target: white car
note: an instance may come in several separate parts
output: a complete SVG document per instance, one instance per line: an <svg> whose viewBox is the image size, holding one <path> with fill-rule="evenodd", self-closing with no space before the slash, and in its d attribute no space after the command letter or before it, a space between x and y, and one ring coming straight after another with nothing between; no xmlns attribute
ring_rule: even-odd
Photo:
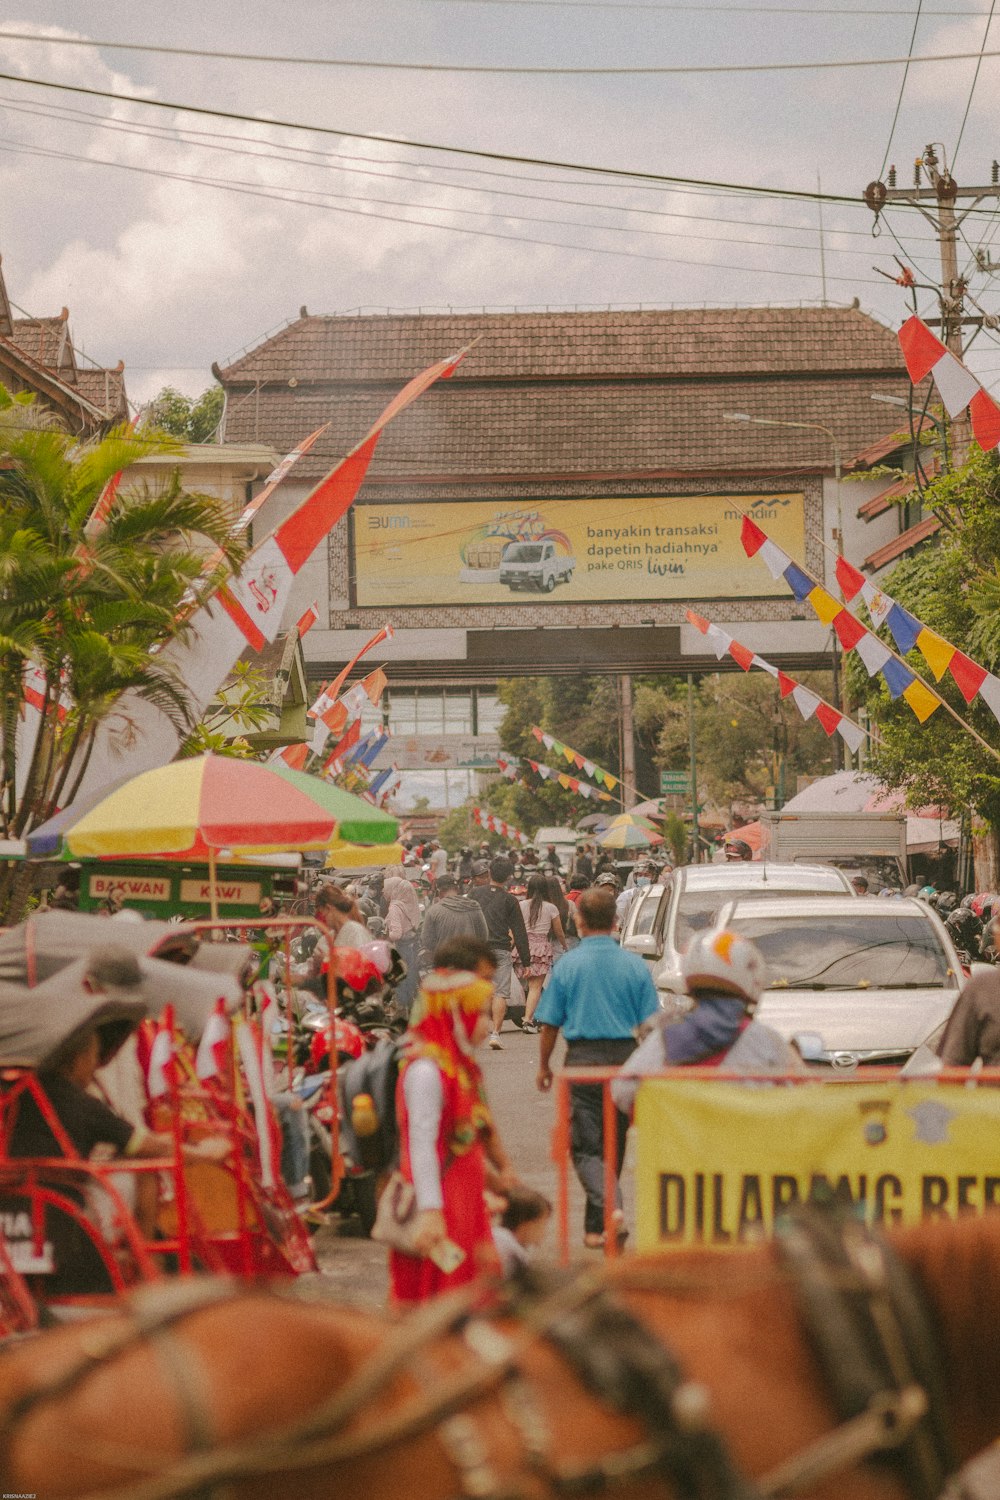
<svg viewBox="0 0 1000 1500"><path fill-rule="evenodd" d="M789 897L765 902L754 898L733 900L720 911L718 924L750 938L761 952L768 968L768 985L755 1015L790 1041L796 1039L806 1061L850 1068L860 1063L901 1064L922 1044L933 1048L954 1005L964 978L960 961L943 923L929 906L915 899Z"/></svg>
<svg viewBox="0 0 1000 1500"><path fill-rule="evenodd" d="M629 910L621 935L621 946L644 957L650 964L656 986L669 992L680 989L680 957L695 933L712 927L721 906L743 894L772 899L791 894L858 899L845 873L831 866L761 862L730 862L721 864L681 866L671 873L663 885L654 885L635 898Z"/></svg>

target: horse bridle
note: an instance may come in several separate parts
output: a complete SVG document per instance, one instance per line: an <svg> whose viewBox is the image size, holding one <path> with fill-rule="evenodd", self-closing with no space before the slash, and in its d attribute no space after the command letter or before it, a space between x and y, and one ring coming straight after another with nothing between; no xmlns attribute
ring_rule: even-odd
<svg viewBox="0 0 1000 1500"><path fill-rule="evenodd" d="M947 1432L935 1340L918 1293L906 1269L875 1234L853 1219L807 1212L780 1227L779 1250L841 1423L772 1474L751 1482L737 1472L722 1437L710 1427L708 1393L685 1379L670 1350L615 1296L599 1272L563 1279L528 1277L484 1313L481 1288L447 1294L410 1315L348 1382L302 1419L276 1433L215 1446L204 1425L203 1378L191 1351L175 1338L179 1321L244 1293L236 1283L181 1283L133 1298L130 1321L99 1333L74 1366L23 1394L0 1418L0 1446L34 1409L65 1394L130 1347L152 1339L179 1404L189 1436L189 1452L160 1473L85 1500L173 1500L214 1495L220 1486L250 1476L314 1468L364 1457L434 1433L454 1465L465 1500L521 1500L527 1478L573 1500L642 1476L658 1475L672 1484L680 1500L779 1500L868 1458L892 1456L916 1500L938 1500L954 1468ZM642 1422L639 1442L585 1466L566 1465L552 1456L555 1445L520 1360L538 1338L554 1347L589 1393L612 1410ZM473 1357L471 1366L419 1382L417 1393L369 1429L345 1431L347 1424L441 1337L459 1337ZM519 1436L524 1468L510 1475L495 1469L485 1433L466 1408L489 1393L500 1395L504 1416ZM643 1265L616 1278L624 1289L677 1291L669 1269ZM100 1451L145 1468L135 1456L102 1441ZM513 1331L499 1326L499 1318L513 1319Z"/></svg>

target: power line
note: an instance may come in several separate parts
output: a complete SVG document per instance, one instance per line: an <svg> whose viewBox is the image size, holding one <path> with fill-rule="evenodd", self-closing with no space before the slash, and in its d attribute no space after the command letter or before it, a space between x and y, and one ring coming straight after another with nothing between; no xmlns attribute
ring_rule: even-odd
<svg viewBox="0 0 1000 1500"><path fill-rule="evenodd" d="M12 40L47 45L97 48L219 61L402 72L519 76L668 76L727 75L871 68L971 60L1000 56L999 52L925 54L918 57L862 58L788 62L606 66L556 66L388 61L371 59L327 58L220 51L132 42L40 36L35 33L0 31L0 40Z"/></svg>
<svg viewBox="0 0 1000 1500"><path fill-rule="evenodd" d="M670 3L666 0L425 0L426 3L467 4L471 5L528 6L544 10L561 8L683 12L712 13L785 14L811 16L851 15L887 17L895 16L910 17L912 10L877 7L828 6L820 7L731 4L690 3ZM962 9L927 9L923 15L958 18L983 16L982 10Z"/></svg>
<svg viewBox="0 0 1000 1500"><path fill-rule="evenodd" d="M579 254L612 256L677 265L692 265L739 272L745 274L817 279L818 273L806 271L793 271L772 267L759 267L647 254L643 252L567 243L491 230L480 229L351 208L255 186L250 187L229 181L105 160L36 146L0 143L0 151L76 162L87 165L103 166L136 174L206 186L238 195L289 203L362 218L371 218L423 228L573 251ZM848 276L833 276L828 278L857 285L863 280L874 285L873 279ZM405 204L410 207L419 211L420 205ZM566 220L566 227L578 227Z"/></svg>
<svg viewBox="0 0 1000 1500"><path fill-rule="evenodd" d="M289 199L289 201L311 202L315 199L354 202L420 211L445 213L581 229L595 232L701 240L703 235L683 235L674 230L653 229L621 224L601 224L573 219L554 218L513 212L505 208L466 208L446 203L385 199L289 184L286 191L310 195L309 199ZM269 186L242 179L220 178L175 172L165 167L147 167L142 169L145 174L187 181L213 187L233 187L253 190ZM23 141L0 138L0 149L19 149L81 162L91 161L102 166L121 167L129 164L90 156L77 155ZM814 246L807 244L796 245L775 240L733 236L719 241L724 245L751 245L813 254ZM869 257L867 250L831 248L833 254ZM608 211L627 214L633 211L625 207L610 206ZM546 201L531 195L534 202ZM656 214L655 210L636 210ZM582 207L593 207L580 202Z"/></svg>
<svg viewBox="0 0 1000 1500"><path fill-rule="evenodd" d="M996 0L992 0L983 37L983 41L977 61L956 144L952 157L952 172L954 172L965 129L977 83L993 17Z"/></svg>
<svg viewBox="0 0 1000 1500"><path fill-rule="evenodd" d="M805 190L763 187L643 171L569 162L554 158L535 157L438 143L432 143L262 116L102 90L78 84L63 83L0 72L0 81L134 104L143 107L252 124L271 129L289 129L313 134L366 141L471 158L588 174L677 187L696 188L787 200L841 204L857 208L860 200L849 196Z"/></svg>
<svg viewBox="0 0 1000 1500"><path fill-rule="evenodd" d="M878 176L880 181L884 175L901 106L906 85L916 37L921 17L921 12L923 0L918 0L918 4L910 40L907 59L893 116L886 148L882 164Z"/></svg>
<svg viewBox="0 0 1000 1500"><path fill-rule="evenodd" d="M199 141L190 144L248 159L306 166L379 180L398 181L420 187L433 185L446 191L581 208L622 215L682 220L755 229L772 229L815 236L815 226L783 222L725 218L718 215L683 214L676 211L617 203L605 203L463 183L441 182L431 178L389 172L366 170L340 165L342 158L331 153L321 162L296 162L280 152L250 151ZM161 127L136 128L92 116L88 121L68 120L42 109L12 105L0 95L0 107L34 118L53 119L61 123L81 124L139 138L180 145L186 144L159 132ZM694 240L703 236L671 230L648 230L640 227L593 224L583 224L580 220L541 219L501 209L494 211L501 216L521 218L528 222L571 223L588 228L613 232L652 234ZM813 253L813 244L726 235L721 243L757 245ZM832 254L869 256L869 250L830 246ZM486 211L464 209L450 205L412 204L416 207L439 207L443 211L463 213ZM868 233L838 228L830 233L868 240ZM322 190L303 186L300 191L320 194ZM32 145L23 141L14 144ZM254 183L241 184L252 188Z"/></svg>

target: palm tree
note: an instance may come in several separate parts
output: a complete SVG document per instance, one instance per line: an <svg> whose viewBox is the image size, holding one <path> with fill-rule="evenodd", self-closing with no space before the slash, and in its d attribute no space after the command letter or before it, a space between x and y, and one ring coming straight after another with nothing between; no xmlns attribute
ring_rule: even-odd
<svg viewBox="0 0 1000 1500"><path fill-rule="evenodd" d="M71 799L84 771L97 726L123 691L129 688L158 703L183 731L193 727L184 686L157 657L163 644L184 627L185 600L205 598L219 577L202 578L206 548L222 550L224 571L239 565L243 549L230 538L230 518L215 498L184 491L177 472L163 488L116 495L102 524L94 525L95 508L115 476L147 454L176 451L177 442L159 431L117 428L103 438L82 443L60 429L27 396L13 396L0 385L0 837L19 838ZM17 917L26 886L9 870L0 880L0 922Z"/></svg>

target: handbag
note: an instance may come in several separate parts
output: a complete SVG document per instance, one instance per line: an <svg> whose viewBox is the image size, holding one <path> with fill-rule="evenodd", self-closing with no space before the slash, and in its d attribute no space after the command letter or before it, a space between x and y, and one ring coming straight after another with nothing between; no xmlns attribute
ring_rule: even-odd
<svg viewBox="0 0 1000 1500"><path fill-rule="evenodd" d="M392 1172L379 1199L375 1220L371 1232L371 1239L401 1253L415 1257L419 1255L414 1240L418 1212L414 1187L398 1169Z"/></svg>

